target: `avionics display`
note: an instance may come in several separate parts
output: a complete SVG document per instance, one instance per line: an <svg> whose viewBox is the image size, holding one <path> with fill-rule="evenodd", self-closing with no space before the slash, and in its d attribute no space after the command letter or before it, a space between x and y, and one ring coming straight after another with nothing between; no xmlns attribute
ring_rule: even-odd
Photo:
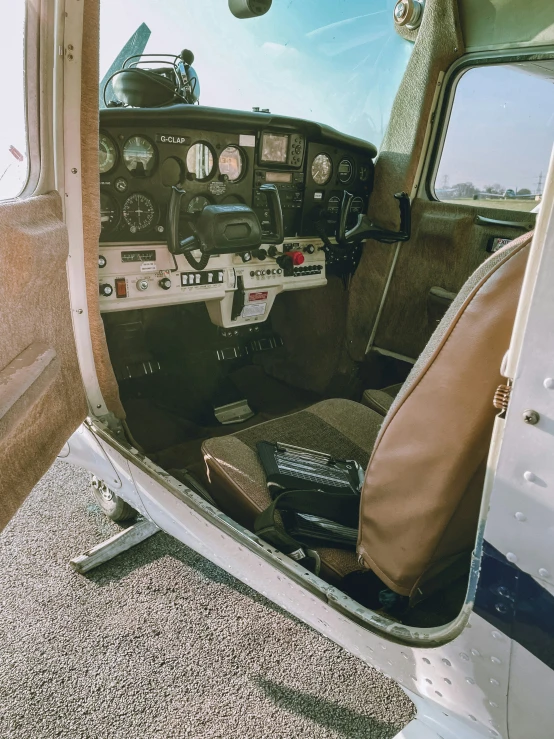
<svg viewBox="0 0 554 739"><path fill-rule="evenodd" d="M265 172L265 178L266 182L271 183L292 183L292 172Z"/></svg>
<svg viewBox="0 0 554 739"><path fill-rule="evenodd" d="M289 141L289 136L269 133L264 133L262 136L261 159L264 162L286 163Z"/></svg>

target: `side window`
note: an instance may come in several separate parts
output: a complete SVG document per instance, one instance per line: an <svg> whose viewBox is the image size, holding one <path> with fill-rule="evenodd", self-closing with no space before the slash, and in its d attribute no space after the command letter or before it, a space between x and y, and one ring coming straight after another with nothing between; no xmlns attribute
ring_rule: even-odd
<svg viewBox="0 0 554 739"><path fill-rule="evenodd" d="M434 194L438 200L460 204L491 207L508 210L532 211L539 205L554 139L554 60L475 67L465 72L458 80L439 163L433 183Z"/></svg>
<svg viewBox="0 0 554 739"><path fill-rule="evenodd" d="M10 0L9 12L4 18L0 28L0 98L3 102L2 109L2 120L0 126L0 200L10 199L18 196L26 185L28 173L25 91L25 30L26 0Z"/></svg>

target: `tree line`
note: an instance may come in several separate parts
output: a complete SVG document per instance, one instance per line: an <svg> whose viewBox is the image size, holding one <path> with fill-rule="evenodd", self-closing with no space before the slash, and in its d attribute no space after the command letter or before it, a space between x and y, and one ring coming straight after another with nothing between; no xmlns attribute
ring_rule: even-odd
<svg viewBox="0 0 554 739"><path fill-rule="evenodd" d="M504 195L508 189L498 183L488 185L481 189L476 187L472 182L463 182L455 185L451 188L445 189L441 193L443 197L460 198L472 198L477 195L482 194L487 194ZM532 194L528 188L522 188L514 191L515 197L522 196L528 196ZM442 189L438 188L439 192Z"/></svg>

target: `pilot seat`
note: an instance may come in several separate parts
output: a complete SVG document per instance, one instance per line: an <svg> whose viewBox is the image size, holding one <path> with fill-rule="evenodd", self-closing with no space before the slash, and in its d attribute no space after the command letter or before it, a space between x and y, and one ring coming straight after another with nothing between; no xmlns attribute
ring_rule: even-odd
<svg viewBox="0 0 554 739"><path fill-rule="evenodd" d="M354 459L367 469L361 495L357 552L331 548L319 549L322 577L335 584L354 570L371 571L392 591L414 603L461 575L467 575L476 534L489 446L496 412L492 402L496 389L504 382L499 369L509 345L532 236L527 233L492 255L469 278L446 313L402 387L381 392L378 408L366 393L365 404L343 399L328 399L293 414L230 435L206 440L202 446L213 497L223 510L251 530L257 516L271 504L264 473L256 453L257 441L280 442L324 452L338 458Z"/></svg>

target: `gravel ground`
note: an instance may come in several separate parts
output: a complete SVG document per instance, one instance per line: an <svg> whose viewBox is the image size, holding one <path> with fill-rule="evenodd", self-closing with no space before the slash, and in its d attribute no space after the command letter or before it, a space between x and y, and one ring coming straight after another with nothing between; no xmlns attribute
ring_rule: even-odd
<svg viewBox="0 0 554 739"><path fill-rule="evenodd" d="M395 735L411 718L412 706L398 687L189 549L161 533L86 576L76 575L67 560L117 531L92 502L86 473L56 462L0 537L0 739L154 739L208 738L275 739L387 738Z"/></svg>

